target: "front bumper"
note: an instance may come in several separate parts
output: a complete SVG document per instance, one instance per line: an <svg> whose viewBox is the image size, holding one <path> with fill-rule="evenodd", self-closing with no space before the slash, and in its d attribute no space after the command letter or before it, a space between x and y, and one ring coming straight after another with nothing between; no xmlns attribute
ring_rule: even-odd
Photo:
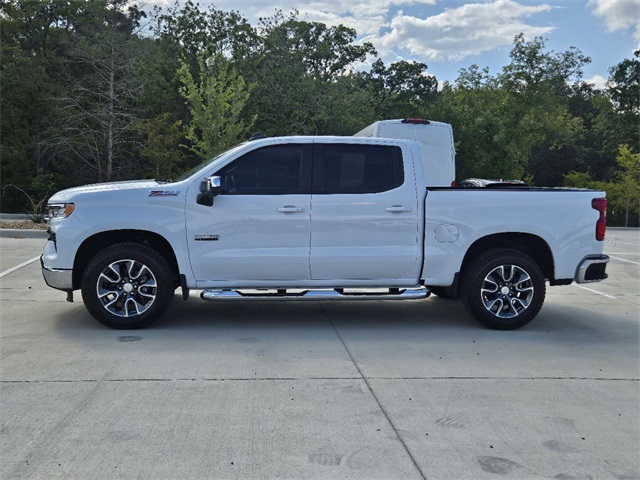
<svg viewBox="0 0 640 480"><path fill-rule="evenodd" d="M610 259L608 255L592 255L584 258L580 263L576 271L575 280L578 283L590 283L600 281L605 279L609 276L606 273L606 266Z"/></svg>
<svg viewBox="0 0 640 480"><path fill-rule="evenodd" d="M46 266L44 259L44 254L40 258L42 274L47 285L53 288L65 291L73 291L73 284L72 279L73 277L72 270L63 270L50 268Z"/></svg>

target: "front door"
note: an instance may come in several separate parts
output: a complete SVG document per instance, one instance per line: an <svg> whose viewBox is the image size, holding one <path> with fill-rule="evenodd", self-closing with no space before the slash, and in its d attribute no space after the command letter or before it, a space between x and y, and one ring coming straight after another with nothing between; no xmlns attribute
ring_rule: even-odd
<svg viewBox="0 0 640 480"><path fill-rule="evenodd" d="M247 287L272 283L309 280L310 206L310 166L311 144L288 144L267 146L251 151L211 174L221 177L223 193L215 197L213 207L196 204L197 184L190 187L187 203L187 240L191 264L199 288L214 287L225 281Z"/></svg>

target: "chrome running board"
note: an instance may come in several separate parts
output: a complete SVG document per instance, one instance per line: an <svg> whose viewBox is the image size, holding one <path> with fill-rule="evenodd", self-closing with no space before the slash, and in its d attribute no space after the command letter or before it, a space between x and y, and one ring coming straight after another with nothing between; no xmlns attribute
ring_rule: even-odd
<svg viewBox="0 0 640 480"><path fill-rule="evenodd" d="M431 292L423 287L412 289L396 289L398 288L369 290L342 289L324 290L302 290L288 291L284 289L272 290L216 290L208 289L201 292L201 299L208 301L311 301L334 300L385 300L418 299L427 298Z"/></svg>

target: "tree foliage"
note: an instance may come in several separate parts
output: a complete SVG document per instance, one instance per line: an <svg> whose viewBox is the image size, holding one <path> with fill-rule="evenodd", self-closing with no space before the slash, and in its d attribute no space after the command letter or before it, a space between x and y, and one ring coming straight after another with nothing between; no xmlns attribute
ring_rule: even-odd
<svg viewBox="0 0 640 480"><path fill-rule="evenodd" d="M627 59L618 64L610 69L610 78L608 82L608 92L617 110L622 113L640 115L640 50L635 50L633 59Z"/></svg>
<svg viewBox="0 0 640 480"><path fill-rule="evenodd" d="M198 64L198 81L191 73L187 64L182 62L178 73L181 83L180 92L187 104L191 116L191 120L185 131L186 138L191 141L190 150L202 159L210 158L245 139L253 120L247 121L243 120L242 115L249 97L251 88L227 60L220 56L206 58L201 55Z"/></svg>
<svg viewBox="0 0 640 480"><path fill-rule="evenodd" d="M587 188L607 191L608 205L610 213L620 216L624 215L624 226L630 226L630 214L637 214L640 218L640 153L634 153L628 145L620 145L616 162L619 168L613 180L609 181L594 180L589 173L581 172L572 172L565 175L565 185L570 187Z"/></svg>
<svg viewBox="0 0 640 480"><path fill-rule="evenodd" d="M170 179L177 171L183 157L180 147L184 136L182 124L180 120L174 122L170 118L168 113L163 113L153 118L142 121L136 127L145 133L144 147L140 149L140 153L148 162L148 166L143 173L147 173L158 179Z"/></svg>
<svg viewBox="0 0 640 480"><path fill-rule="evenodd" d="M511 63L505 66L499 74L492 76L488 70L474 65L467 69L462 69L454 85L445 85L438 98L436 113L444 115L454 126L458 143L457 165L461 176L522 179L527 178L537 184L555 164L547 162L558 158L539 154L558 151L579 140L584 131L583 119L570 113L568 101L572 83L580 80L582 68L589 60L576 50L561 53L547 52L544 40L538 37L527 43L521 35L517 35L510 55Z"/></svg>
<svg viewBox="0 0 640 480"><path fill-rule="evenodd" d="M11 183L18 188L3 189L2 208L9 211L30 208L19 189L35 198L42 194L37 178L49 178L53 189L89 182L145 176L170 177L259 131L267 135L310 134L350 135L374 121L387 118L421 117L452 123L456 139L458 180L471 176L522 179L540 186L575 185L607 186L612 213L636 212L638 193L634 167L640 146L640 51L611 68L605 90L583 82L582 71L591 60L574 47L562 52L549 51L543 39L515 36L508 63L495 73L474 64L461 70L456 81L439 85L426 64L408 59L386 65L369 42L359 41L355 29L306 21L294 10L288 13L279 11L253 26L240 12L206 8L191 0L155 10L148 19L136 3L123 0L8 0L0 4L0 69L1 187Z"/></svg>
<svg viewBox="0 0 640 480"><path fill-rule="evenodd" d="M134 141L133 130L139 119L137 99L143 87L138 71L140 59L144 54L141 48L142 41L133 34L143 14L134 7L127 7L127 0L108 0L104 9L99 9L85 21L77 25L77 32L68 48L68 60L72 65L66 78L67 90L56 99L57 106L55 120L49 127L43 144L57 156L65 156L81 167L88 179L97 177L99 181L109 181L132 161L129 155Z"/></svg>
<svg viewBox="0 0 640 480"><path fill-rule="evenodd" d="M427 64L413 61L400 61L387 66L379 59L372 64L370 71L361 73L362 83L373 100L375 117L379 119L388 118L402 118L411 117L417 111L423 110L431 102L436 98L437 90L437 81L435 77L427 74Z"/></svg>
<svg viewBox="0 0 640 480"><path fill-rule="evenodd" d="M352 103L352 97L338 97L338 92L358 94L345 86L353 81L352 72L356 63L365 61L367 56L375 53L373 46L366 42L361 45L355 45L356 31L343 26L328 27L322 23L299 21L297 12L293 11L288 17L279 11L272 17L262 19L260 31L260 47L248 61L253 68L246 75L256 87L250 100L249 112L257 117L257 128L266 135L299 134L329 134L340 128L347 115L346 106ZM334 108L343 101L341 108Z"/></svg>

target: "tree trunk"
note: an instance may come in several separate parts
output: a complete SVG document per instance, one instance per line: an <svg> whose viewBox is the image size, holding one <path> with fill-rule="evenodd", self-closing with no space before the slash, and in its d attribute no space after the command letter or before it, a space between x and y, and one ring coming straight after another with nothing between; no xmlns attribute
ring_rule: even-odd
<svg viewBox="0 0 640 480"><path fill-rule="evenodd" d="M625 227L628 227L629 225L629 213L630 199L627 199L626 203L625 216Z"/></svg>
<svg viewBox="0 0 640 480"><path fill-rule="evenodd" d="M109 81L109 100L108 121L107 144L107 154L106 177L106 181L111 181L113 161L113 134L114 112L114 94L115 72L115 61L114 40L112 37L110 62Z"/></svg>

